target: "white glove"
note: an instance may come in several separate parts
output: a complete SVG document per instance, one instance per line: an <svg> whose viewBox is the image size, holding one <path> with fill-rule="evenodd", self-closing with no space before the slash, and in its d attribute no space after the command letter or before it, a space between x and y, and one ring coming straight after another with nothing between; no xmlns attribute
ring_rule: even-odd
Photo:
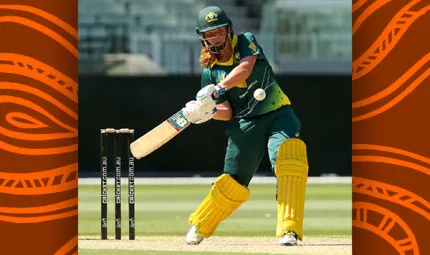
<svg viewBox="0 0 430 255"><path fill-rule="evenodd" d="M193 100L193 101L188 102L182 110L184 115L191 123L196 124L200 124L205 122L213 118L213 116L216 112L215 103L212 99L212 101L208 100L204 101L197 101Z"/></svg>
<svg viewBox="0 0 430 255"><path fill-rule="evenodd" d="M216 87L212 84L210 84L200 89L197 94L196 97L197 100L202 100L200 101L211 99L212 99L213 101L212 96L216 90Z"/></svg>
<svg viewBox="0 0 430 255"><path fill-rule="evenodd" d="M210 100L214 101L213 95L216 95L217 98L219 95L224 93L225 91L224 87L221 86L223 85L218 85L210 84L206 86L199 90L196 96L196 99L202 101L208 100L209 102Z"/></svg>

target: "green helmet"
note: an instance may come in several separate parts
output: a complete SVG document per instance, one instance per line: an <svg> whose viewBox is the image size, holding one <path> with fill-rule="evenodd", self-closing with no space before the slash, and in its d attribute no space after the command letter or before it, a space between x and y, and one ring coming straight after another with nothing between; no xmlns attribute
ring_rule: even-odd
<svg viewBox="0 0 430 255"><path fill-rule="evenodd" d="M227 32L229 36L226 37L226 41L221 45L211 45L210 46L208 42L209 49L212 53L217 54L219 50L224 49L227 40L231 39L233 35L232 24L226 13L220 8L215 6L210 6L205 8L200 11L197 17L197 25L196 29L197 35L203 46L206 47L205 42L208 40L204 38L203 33L212 30L217 29L221 27L227 27Z"/></svg>

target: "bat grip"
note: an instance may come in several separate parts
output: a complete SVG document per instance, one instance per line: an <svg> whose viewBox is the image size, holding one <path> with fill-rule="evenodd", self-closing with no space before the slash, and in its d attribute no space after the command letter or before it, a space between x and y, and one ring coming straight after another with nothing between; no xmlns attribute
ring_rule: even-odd
<svg viewBox="0 0 430 255"><path fill-rule="evenodd" d="M214 91L212 95L211 96L213 100L215 100L220 97L220 95L224 94L226 90L225 89L223 86L222 88L221 88L218 90Z"/></svg>
<svg viewBox="0 0 430 255"><path fill-rule="evenodd" d="M213 100L215 100L219 98L220 94L216 91L214 91L214 92L211 96Z"/></svg>
<svg viewBox="0 0 430 255"><path fill-rule="evenodd" d="M213 94L211 96L214 101L220 97L220 95L224 94L226 90L224 89L226 88L222 87L221 88L213 92ZM214 106L213 113L217 112L217 108L215 107Z"/></svg>

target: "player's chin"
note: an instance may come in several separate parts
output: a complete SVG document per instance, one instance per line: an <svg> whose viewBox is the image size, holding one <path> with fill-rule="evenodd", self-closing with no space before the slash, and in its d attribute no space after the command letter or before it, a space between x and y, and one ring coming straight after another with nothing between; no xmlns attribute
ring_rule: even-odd
<svg viewBox="0 0 430 255"><path fill-rule="evenodd" d="M222 46L224 41L220 40L221 41L211 43L212 46L217 46L215 47Z"/></svg>

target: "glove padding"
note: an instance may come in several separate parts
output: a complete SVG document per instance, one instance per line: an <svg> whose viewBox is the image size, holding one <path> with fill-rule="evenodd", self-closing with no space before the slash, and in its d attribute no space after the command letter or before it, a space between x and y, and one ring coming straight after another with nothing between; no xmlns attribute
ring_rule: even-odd
<svg viewBox="0 0 430 255"><path fill-rule="evenodd" d="M219 94L218 88L214 84L210 84L204 87L199 90L196 96L196 99L200 101L206 101L204 100L211 101L215 101L213 97L211 97L215 94Z"/></svg>
<svg viewBox="0 0 430 255"><path fill-rule="evenodd" d="M212 84L210 84L200 89L197 94L196 97L197 100L205 100L207 98L211 98L212 100L212 96L216 90L216 87Z"/></svg>
<svg viewBox="0 0 430 255"><path fill-rule="evenodd" d="M215 84L210 84L200 89L196 96L196 99L201 100L208 98L212 98L212 95L217 94L218 96L225 93L226 91L225 86L219 83L220 84L214 85Z"/></svg>
<svg viewBox="0 0 430 255"><path fill-rule="evenodd" d="M196 100L198 101L193 100L193 101L188 102L182 110L184 115L188 120L189 121L194 124L200 124L212 119L216 111L215 102L212 100L202 100L204 101Z"/></svg>

